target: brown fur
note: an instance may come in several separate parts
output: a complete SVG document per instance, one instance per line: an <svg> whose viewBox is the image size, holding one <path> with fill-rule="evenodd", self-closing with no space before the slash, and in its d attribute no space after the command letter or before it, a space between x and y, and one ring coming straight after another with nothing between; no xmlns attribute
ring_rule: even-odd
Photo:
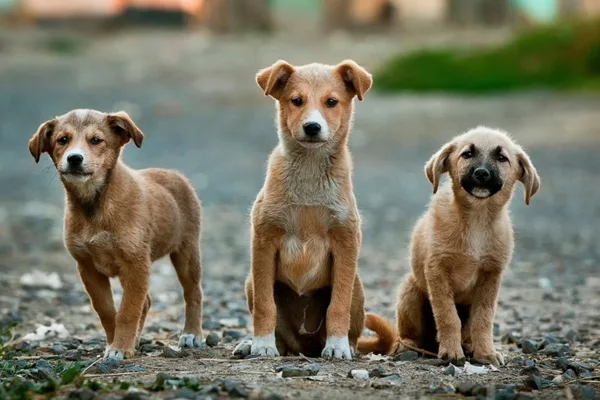
<svg viewBox="0 0 600 400"><path fill-rule="evenodd" d="M514 246L512 225L509 216L508 207L517 180L525 185L525 201L527 205L540 186L540 179L527 154L503 132L483 127L479 127L453 139L443 147L426 163L425 172L432 185L435 194L438 190L441 175L448 172L451 183L443 186L433 198L429 208L417 223L411 241L411 258L412 272L405 276L399 290L397 314L398 342L381 352L388 353L414 347L435 351L439 357L457 361L465 358L465 350L480 362L499 364L503 362L502 355L495 350L493 342L493 322L502 273L511 261ZM503 182L501 190L490 197L478 198L468 193L461 185L461 179L473 167L474 159L465 159L463 155L472 145L479 154L488 157L496 152L499 145L508 161L492 160ZM389 343L389 331L378 330L385 344Z"/></svg>
<svg viewBox="0 0 600 400"><path fill-rule="evenodd" d="M184 291L186 309L184 333L201 339L202 293L200 284L202 274L199 247L201 212L200 202L187 179L177 172L160 169L132 170L120 160L122 148L131 139L140 148L144 135L125 112L107 114L92 110L75 110L42 124L29 143L30 151L37 163L42 153L47 152L57 169L66 193L65 228L65 245L76 262L81 279L105 330L108 344L107 355L131 357L142 330L151 303L149 288L151 262L169 254ZM65 158L74 151L84 155L82 171L88 176L70 173ZM123 288L123 300L119 311L115 310L109 278L118 277Z"/></svg>
<svg viewBox="0 0 600 400"><path fill-rule="evenodd" d="M363 328L364 317L362 284L357 273L357 262L361 239L361 224L351 182L352 163L347 144L353 113L353 97L362 99L372 84L371 75L351 60L336 66L317 64L294 67L282 60L257 74L257 84L277 101L279 144L270 156L266 181L254 204L252 212L252 251L251 272L246 284L248 304L254 323L253 353L257 353L256 338L276 334L277 350L281 355L298 353L342 357L337 351L324 350L328 337L348 338L353 349ZM327 125L329 133L327 140L318 144L304 142L302 126L312 112L320 113ZM326 102L333 97L340 102L329 108ZM302 98L302 106L292 104L293 98Z"/></svg>

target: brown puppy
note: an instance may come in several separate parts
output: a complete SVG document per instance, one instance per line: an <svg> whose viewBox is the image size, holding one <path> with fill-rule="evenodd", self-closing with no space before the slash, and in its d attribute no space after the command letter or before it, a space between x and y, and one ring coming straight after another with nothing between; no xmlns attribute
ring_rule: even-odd
<svg viewBox="0 0 600 400"><path fill-rule="evenodd" d="M397 311L398 343L390 347L391 340L389 336L396 333L379 317L369 314L366 326L376 331L383 340L364 339L358 350L388 352L413 347L423 348L437 353L438 357L458 361L465 358L463 347L482 363L503 364L503 356L493 348L493 322L502 273L511 261L514 246L513 233L508 208L517 180L525 185L525 201L528 205L531 197L540 189L540 179L527 154L503 132L483 127L477 127L445 144L425 165L425 174L432 184L434 195L438 190L441 174L450 174L450 184L442 186L433 198L429 208L417 223L411 240L411 258L412 272L407 275L400 286Z"/></svg>
<svg viewBox="0 0 600 400"><path fill-rule="evenodd" d="M303 353L307 355L350 359L364 324L363 291L357 272L357 262L361 239L361 223L351 183L352 162L347 144L353 115L353 98L361 100L372 85L371 75L353 61L345 61L336 66L317 64L294 67L283 60L259 72L256 78L261 89L276 100L279 142L269 159L266 181L253 206L252 215L251 272L246 284L248 306L253 317L254 333L251 349L252 354L266 356Z"/></svg>
<svg viewBox="0 0 600 400"><path fill-rule="evenodd" d="M66 247L76 262L81 279L105 330L108 344L104 357L131 357L141 334L151 302L149 288L151 262L169 254L184 291L186 305L185 326L179 341L180 346L199 347L202 336L201 324L202 314L201 265L199 247L201 216L200 202L187 179L177 172L160 169L132 170L120 160L122 147L132 139L138 148L142 146L143 134L125 112L107 114L92 110L74 110L42 124L29 143L29 149L37 163L44 152L48 153L56 168L66 191L65 236ZM123 288L123 298L119 312L115 311L109 278L118 277Z"/></svg>

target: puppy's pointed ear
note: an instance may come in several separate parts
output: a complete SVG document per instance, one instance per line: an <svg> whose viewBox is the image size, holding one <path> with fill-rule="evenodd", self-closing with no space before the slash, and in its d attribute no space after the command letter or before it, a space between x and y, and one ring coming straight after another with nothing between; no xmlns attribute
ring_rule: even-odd
<svg viewBox="0 0 600 400"><path fill-rule="evenodd" d="M541 184L541 180L538 174L536 169L533 165L528 155L522 150L517 154L518 161L521 168L521 174L519 179L523 184L525 188L525 204L529 206L531 197L539 190Z"/></svg>
<svg viewBox="0 0 600 400"><path fill-rule="evenodd" d="M135 124L125 111L118 111L120 112L112 113L107 115L107 120L110 127L115 133L122 137L122 145L127 144L131 138L139 149L142 144L144 136L142 132Z"/></svg>
<svg viewBox="0 0 600 400"><path fill-rule="evenodd" d="M455 149L454 143L450 142L445 145L432 156L425 166L425 174L428 180L432 183L433 187L433 193L435 194L438 189L441 175L449 171L448 163L448 159L450 155Z"/></svg>
<svg viewBox="0 0 600 400"><path fill-rule="evenodd" d="M357 96L358 100L362 101L365 95L369 90L373 83L372 75L365 69L352 60L345 60L337 66L336 70L340 75L345 84L348 91L353 95Z"/></svg>
<svg viewBox="0 0 600 400"><path fill-rule="evenodd" d="M28 145L30 153L34 158L36 163L38 163L42 154L45 152L50 152L50 138L53 132L57 122L56 119L43 122L33 136L29 141Z"/></svg>
<svg viewBox="0 0 600 400"><path fill-rule="evenodd" d="M258 85L263 91L266 96L270 96L277 100L279 100L288 81L291 76L295 71L294 67L285 61L283 60L279 60L271 66L259 71L256 76L256 81Z"/></svg>

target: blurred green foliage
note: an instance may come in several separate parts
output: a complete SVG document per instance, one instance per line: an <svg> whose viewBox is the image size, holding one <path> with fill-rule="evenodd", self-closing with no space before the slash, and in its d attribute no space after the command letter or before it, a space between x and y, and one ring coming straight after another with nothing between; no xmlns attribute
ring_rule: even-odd
<svg viewBox="0 0 600 400"><path fill-rule="evenodd" d="M565 89L600 89L600 20L583 22L573 22L535 28L519 35L506 44L498 47L470 51L457 49L442 49L422 50L408 54L397 56L387 61L375 75L375 88L383 92L410 91L458 92L465 93L481 93L540 88Z"/></svg>

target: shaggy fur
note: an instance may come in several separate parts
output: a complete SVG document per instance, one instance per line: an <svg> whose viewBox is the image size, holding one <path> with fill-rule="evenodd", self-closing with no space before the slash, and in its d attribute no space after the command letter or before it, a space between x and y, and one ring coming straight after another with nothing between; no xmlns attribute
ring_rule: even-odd
<svg viewBox="0 0 600 400"><path fill-rule="evenodd" d="M350 359L364 325L363 288L357 273L357 262L361 239L361 222L354 195L351 178L352 164L347 144L353 116L353 97L362 100L372 83L371 75L353 61L346 61L336 66L317 64L294 67L284 61L280 61L259 72L256 78L261 89L276 100L279 143L270 156L265 183L254 204L252 212L251 272L246 284L248 307L253 317L254 331L251 354L270 356L301 353L307 355ZM318 134L313 130L318 124Z"/></svg>
<svg viewBox="0 0 600 400"><path fill-rule="evenodd" d="M65 228L65 245L75 261L82 281L106 333L108 346L104 357L131 357L141 334L151 302L149 288L151 262L169 254L184 291L186 307L185 324L179 345L194 347L199 346L202 338L201 322L202 316L201 264L199 246L201 226L201 206L193 188L185 177L174 171L159 169L132 170L119 159L123 146L132 139L138 148L142 146L143 134L125 112L107 114L92 110L74 110L42 124L29 143L29 150L37 162L43 153L48 153L58 172L66 193ZM110 282L110 277L118 277L123 288L123 299L118 313L114 306Z"/></svg>
<svg viewBox="0 0 600 400"><path fill-rule="evenodd" d="M511 261L514 246L513 233L508 207L517 181L522 182L525 188L525 201L528 205L531 198L540 188L540 179L527 154L503 132L483 127L478 127L454 139L442 147L426 164L425 173L433 188L434 196L428 210L416 224L411 241L411 260L412 272L407 275L400 286L397 309L397 331L391 329L381 317L375 316L367 327L379 333L380 340L370 339L366 342L371 350L388 353L415 347L435 352L441 358L459 362L465 358L465 351L482 363L503 364L503 356L495 350L493 342L493 322L502 273ZM450 183L439 188L440 178L446 172L450 177ZM486 182L477 181L475 177L486 171ZM395 345L390 346L390 334L396 334L398 339Z"/></svg>

